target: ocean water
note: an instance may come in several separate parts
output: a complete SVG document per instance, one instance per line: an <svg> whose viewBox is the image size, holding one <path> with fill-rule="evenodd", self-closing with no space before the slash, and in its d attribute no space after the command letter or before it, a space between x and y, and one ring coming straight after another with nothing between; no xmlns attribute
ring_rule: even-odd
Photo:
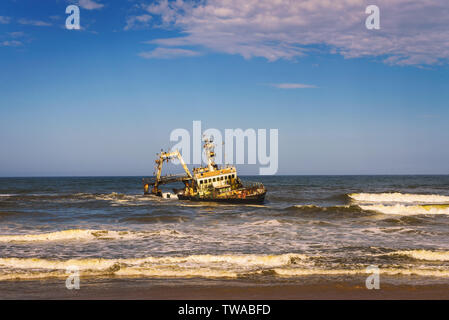
<svg viewBox="0 0 449 320"><path fill-rule="evenodd" d="M143 195L141 177L0 178L0 281L44 280L67 277L67 267L78 267L82 277L100 278L190 279L251 280L268 282L301 280L308 276L333 277L366 274L366 268L371 265L378 266L382 275L409 281L449 283L449 176L259 176L241 178L246 181L256 181L264 183L268 191L264 205L241 205L189 202ZM174 186L164 186L168 192Z"/></svg>

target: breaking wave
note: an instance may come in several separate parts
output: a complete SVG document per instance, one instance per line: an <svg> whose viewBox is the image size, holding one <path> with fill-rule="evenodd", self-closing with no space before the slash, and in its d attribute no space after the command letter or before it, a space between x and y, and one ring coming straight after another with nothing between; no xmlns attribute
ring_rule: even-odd
<svg viewBox="0 0 449 320"><path fill-rule="evenodd" d="M296 205L285 208L284 210L287 211L299 212L303 214L309 214L313 215L320 214L324 214L328 216L333 215L337 217L355 216L366 215L377 213L392 215L436 215L440 214L449 215L449 204L428 204L416 205L394 204L373 204L343 205L324 207L308 204L310 205Z"/></svg>
<svg viewBox="0 0 449 320"><path fill-rule="evenodd" d="M363 210L368 211L373 211L384 214L411 215L424 215L449 214L449 196L440 195L410 194L405 194L395 192L397 193L358 193L348 194L349 198L358 202L358 206Z"/></svg>
<svg viewBox="0 0 449 320"><path fill-rule="evenodd" d="M378 204L376 205L360 205L359 207L364 210L369 211L374 211L385 214L410 215L425 215L430 214L434 215L441 214L449 214L449 204L441 205L405 205L401 204L389 205Z"/></svg>
<svg viewBox="0 0 449 320"><path fill-rule="evenodd" d="M350 198L359 202L363 202L386 203L390 202L411 203L438 203L436 204L449 203L449 196L439 195L413 194L406 194L395 192L397 193L359 193L347 194Z"/></svg>
<svg viewBox="0 0 449 320"><path fill-rule="evenodd" d="M317 275L348 275L367 274L367 269L298 269L294 268L288 269L279 269L277 268L273 270L277 275L288 277L300 276ZM400 275L409 276L414 275L419 276L438 277L442 277L444 278L449 276L449 270L422 269L413 269L391 268L380 268L378 272L382 275Z"/></svg>
<svg viewBox="0 0 449 320"><path fill-rule="evenodd" d="M153 257L122 259L86 259L52 260L33 258L0 258L0 280L19 280L38 279L58 277L67 277L71 269L79 270L81 277L139 277L186 278L190 277L213 278L233 278L264 275L287 277L295 277L315 275L354 275L367 273L366 268L361 267L357 269L325 269L321 267L316 267L311 264L308 257L302 254L289 253L276 255L246 254L212 255L202 255ZM438 277L449 277L449 270L443 269L431 269L415 268L409 269L390 267L380 269L380 274L391 275L412 275Z"/></svg>
<svg viewBox="0 0 449 320"><path fill-rule="evenodd" d="M67 277L67 269L76 267L80 271L82 276L161 277L210 277L214 278L227 277L232 278L252 273L256 273L262 270L295 265L308 258L301 254L288 253L279 255L259 255L253 254L231 255L195 255L180 257L154 257L123 259L87 259L53 260L34 258L0 258L0 280L15 280L54 277Z"/></svg>
<svg viewBox="0 0 449 320"><path fill-rule="evenodd" d="M175 230L142 231L141 232L129 231L92 230L86 229L71 229L69 230L58 231L49 233L33 234L11 235L0 235L0 242L28 242L51 241L69 241L84 240L88 241L95 240L132 240L152 236L172 236L176 237L183 236L183 234Z"/></svg>
<svg viewBox="0 0 449 320"><path fill-rule="evenodd" d="M419 250L405 250L401 251L397 251L389 253L389 255L402 255L410 257L417 260L436 261L449 261L449 251L439 251Z"/></svg>

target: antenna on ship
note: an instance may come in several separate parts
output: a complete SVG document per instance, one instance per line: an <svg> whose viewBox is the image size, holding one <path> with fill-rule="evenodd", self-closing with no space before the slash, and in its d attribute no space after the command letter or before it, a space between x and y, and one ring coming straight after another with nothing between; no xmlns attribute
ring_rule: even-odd
<svg viewBox="0 0 449 320"><path fill-rule="evenodd" d="M224 157L223 162L225 168L227 166L226 161L225 145L225 143L226 142L222 141L222 145L223 159Z"/></svg>
<svg viewBox="0 0 449 320"><path fill-rule="evenodd" d="M206 137L204 134L204 144L203 148L205 149L207 160L208 169L211 171L214 171L217 167L214 161L215 154L214 149L215 146L213 142L213 136L209 137Z"/></svg>

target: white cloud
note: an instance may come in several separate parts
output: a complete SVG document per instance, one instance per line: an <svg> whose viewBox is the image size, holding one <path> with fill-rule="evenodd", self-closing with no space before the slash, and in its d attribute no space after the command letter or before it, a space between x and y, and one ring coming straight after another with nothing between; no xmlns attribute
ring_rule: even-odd
<svg viewBox="0 0 449 320"><path fill-rule="evenodd" d="M136 16L132 16L127 18L126 25L124 28L124 30L126 30L138 28L144 28L149 26L149 22L152 18L152 16L147 14L142 14L144 15Z"/></svg>
<svg viewBox="0 0 449 320"><path fill-rule="evenodd" d="M163 48L159 47L151 51L139 53L139 56L148 59L154 58L167 59L179 57L192 57L201 55L201 53L196 51L186 49L174 48Z"/></svg>
<svg viewBox="0 0 449 320"><path fill-rule="evenodd" d="M10 41L6 41L0 42L0 45L3 46L15 47L23 45L22 44L22 42L14 40L8 40Z"/></svg>
<svg viewBox="0 0 449 320"><path fill-rule="evenodd" d="M0 16L0 24L6 24L10 23L11 19L10 17L4 16Z"/></svg>
<svg viewBox="0 0 449 320"><path fill-rule="evenodd" d="M89 10L100 9L105 6L104 5L100 3L98 3L92 0L79 0L79 6L83 8Z"/></svg>
<svg viewBox="0 0 449 320"><path fill-rule="evenodd" d="M314 88L318 88L314 85L312 85L297 83L281 83L277 84L271 84L271 86L282 89L299 89Z"/></svg>
<svg viewBox="0 0 449 320"><path fill-rule="evenodd" d="M341 0L337 1L325 0L236 0L172 1L162 0L144 7L147 13L160 17L161 26L179 29L186 36L174 38L153 40L153 43L166 47L195 46L202 46L218 52L241 55L246 58L263 57L271 61L279 59L295 59L319 48L323 51L342 55L347 58L368 57L378 58L388 64L403 65L413 65L447 63L449 59L449 6L446 0L376 0L376 4L380 9L380 30L367 30L365 26L366 17L365 8L372 3L368 0Z"/></svg>
<svg viewBox="0 0 449 320"><path fill-rule="evenodd" d="M25 36L25 33L20 31L16 31L18 32L9 32L8 35L14 38L17 38Z"/></svg>
<svg viewBox="0 0 449 320"><path fill-rule="evenodd" d="M51 26L52 24L50 23L38 20L31 20L22 18L18 20L19 23L25 25L42 26Z"/></svg>

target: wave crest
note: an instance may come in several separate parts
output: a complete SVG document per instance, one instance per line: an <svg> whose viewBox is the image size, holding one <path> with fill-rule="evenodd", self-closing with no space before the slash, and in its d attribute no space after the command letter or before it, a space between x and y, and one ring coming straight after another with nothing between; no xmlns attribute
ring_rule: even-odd
<svg viewBox="0 0 449 320"><path fill-rule="evenodd" d="M434 215L439 214L449 214L449 204L445 205L404 205L400 204L390 205L376 204L378 205L360 205L359 207L364 210L369 211L374 211L385 214L410 215L423 215L430 214Z"/></svg>
<svg viewBox="0 0 449 320"><path fill-rule="evenodd" d="M0 280L17 279L24 279L67 276L66 271L70 268L76 267L81 271L83 276L113 275L122 276L180 277L235 277L267 269L282 267L295 266L308 258L304 254L288 253L277 255L247 254L236 255L232 254L226 255L194 255L179 257L153 257L122 259L86 259L52 260L33 258L0 258Z"/></svg>
<svg viewBox="0 0 449 320"><path fill-rule="evenodd" d="M297 277L315 275L360 275L370 273L367 269L362 267L354 268L345 268L327 269L311 264L308 257L302 254L288 253L276 255L250 254L201 255L133 258L125 259L86 259L52 260L33 258L0 258L0 280L19 280L38 279L58 277L67 277L69 269L78 268L82 277L96 276L145 277L170 277L181 278L192 277L215 278L230 278L267 275L293 278ZM380 268L380 273L386 275L395 275L443 277L449 276L449 270L438 268L404 268L392 267ZM398 251L389 254L402 254L413 255L431 260L442 261L447 261L449 252L427 252L423 250L412 250L410 251Z"/></svg>
<svg viewBox="0 0 449 320"><path fill-rule="evenodd" d="M449 251L439 251L419 250L403 250L401 251L397 251L389 253L389 255L402 255L410 257L417 260L436 261L449 261Z"/></svg>
<svg viewBox="0 0 449 320"><path fill-rule="evenodd" d="M389 203L389 202L412 203L449 203L449 196L432 194L428 195L424 194L407 194L395 192L396 193L357 193L347 194L350 198L359 202Z"/></svg>
<svg viewBox="0 0 449 320"><path fill-rule="evenodd" d="M175 236L173 237L183 236L183 234L175 230L171 230L143 231L139 232L135 231L120 231L102 230L80 229L70 229L68 230L58 231L54 232L38 234L5 235L0 235L0 242L34 242L57 241L68 241L83 240L87 241L98 240L132 240L149 236Z"/></svg>
<svg viewBox="0 0 449 320"><path fill-rule="evenodd" d="M315 275L352 275L365 274L370 273L365 269L274 269L275 273L281 276L288 277L302 276ZM440 277L444 278L449 276L449 271L445 270L421 269L413 269L391 268L380 268L378 272L382 275L403 275L408 276L415 275L419 276Z"/></svg>

